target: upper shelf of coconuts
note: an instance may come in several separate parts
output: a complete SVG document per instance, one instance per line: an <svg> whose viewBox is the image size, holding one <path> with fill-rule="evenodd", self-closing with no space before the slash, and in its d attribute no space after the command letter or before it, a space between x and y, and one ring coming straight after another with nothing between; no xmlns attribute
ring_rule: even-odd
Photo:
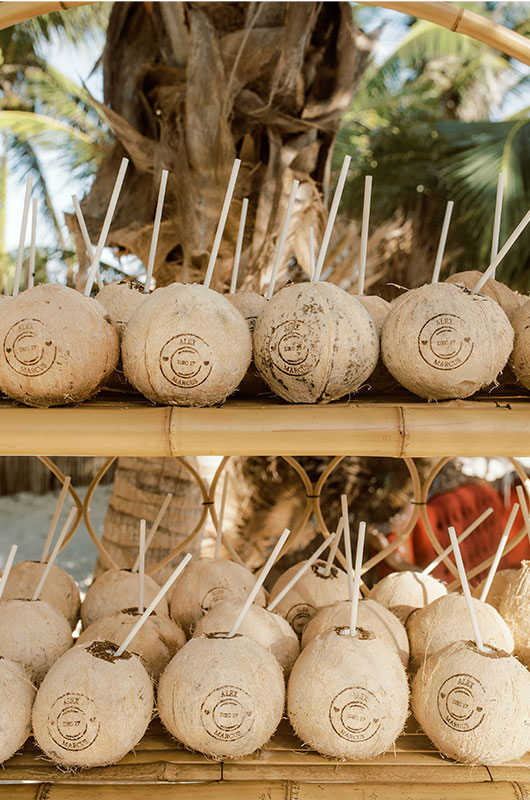
<svg viewBox="0 0 530 800"><path fill-rule="evenodd" d="M381 403L381 391L403 387L418 398L431 401L462 400L497 385L508 362L522 387L530 388L530 302L493 279L497 267L530 220L530 210L500 249L498 239L503 191L497 193L491 263L483 273L459 273L441 284L438 279L453 205L448 203L431 284L405 292L392 303L364 293L371 180L367 178L361 236L361 258L358 294L354 296L320 278L349 163L345 159L317 257L312 246L312 280L274 290L298 186L295 180L278 242L267 296L235 291L247 205L243 205L230 294L223 295L209 288L240 163L234 164L203 285L176 283L149 291L168 174L163 172L145 285L124 280L101 286L99 263L127 166L124 158L96 248L92 248L77 200L73 200L91 262L84 294L58 284L33 285L31 255L27 290L18 293L31 187L27 188L13 296L4 296L0 314L0 390L13 401L38 408L81 404L108 386L121 358L124 375L132 388L156 405L186 409L187 413L169 414L171 430L164 447L154 444L147 455L198 453L196 434L203 437L201 453L281 453L280 436L288 453L370 452L376 455L450 455L462 442L463 428L495 407L493 400L480 410L474 402L466 419L462 403L438 404L398 403L412 419L422 408L430 413L419 417L431 433L442 420L455 434L454 446L448 429L426 447L425 432L395 414L396 403ZM513 443L505 438L490 451L481 431L480 453L527 451L530 440L530 407L524 402L493 418L497 426L513 426ZM122 413L112 421L123 428L109 433L113 454L123 453L124 404L105 406ZM297 409L264 399L271 392ZM138 452L133 426L129 426L132 439L128 452ZM13 411L13 403L4 403L0 416ZM142 436L149 433L146 420L138 425ZM263 433L277 433L278 437L263 443ZM96 279L101 287L95 298L90 296ZM317 414L305 404L322 404ZM232 395L238 402L219 408ZM141 406L133 402L129 413L138 413ZM24 426L33 434L32 424L26 415ZM4 452L20 452L18 448L4 445ZM373 437L378 431L384 434L380 444ZM75 426L71 415L60 418ZM58 452L46 442L46 452ZM410 437L419 439L410 447Z"/></svg>

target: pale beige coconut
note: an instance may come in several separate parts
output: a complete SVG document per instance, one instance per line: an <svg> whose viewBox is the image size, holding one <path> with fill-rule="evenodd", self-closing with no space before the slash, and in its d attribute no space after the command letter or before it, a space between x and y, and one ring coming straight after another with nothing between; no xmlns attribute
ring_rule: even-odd
<svg viewBox="0 0 530 800"><path fill-rule="evenodd" d="M356 637L349 636L349 628L334 628L318 636L304 649L292 670L288 686L288 714L292 725L299 738L323 754L337 758L362 759L375 757L391 747L402 730L408 714L408 686L405 670L395 650L369 632L359 629Z"/></svg>
<svg viewBox="0 0 530 800"><path fill-rule="evenodd" d="M523 561L520 568L506 584L499 602L499 612L513 632L514 640L514 653L522 662L525 666L530 667L530 628L529 623L530 601L530 561Z"/></svg>
<svg viewBox="0 0 530 800"><path fill-rule="evenodd" d="M404 571L391 573L376 583L368 593L368 597L389 609L401 622L405 623L410 613L416 609L424 607L434 600L447 594L446 586L440 581L430 575L423 575L419 572L408 570Z"/></svg>
<svg viewBox="0 0 530 800"><path fill-rule="evenodd" d="M125 756L142 738L151 719L153 707L153 686L148 674L138 658L126 650L120 657L115 657L116 647L112 642L93 642L72 649L59 659L43 681L34 704L32 719L34 736L40 748L54 763L67 767L95 767L115 763Z"/></svg>
<svg viewBox="0 0 530 800"><path fill-rule="evenodd" d="M495 301L503 310L510 321L518 310L521 304L521 296L502 283L494 279L489 278L480 290L480 293L489 297ZM472 291L482 276L482 272L475 269L452 274L444 281L447 283L457 284L465 287Z"/></svg>
<svg viewBox="0 0 530 800"><path fill-rule="evenodd" d="M231 599L246 600L257 579L250 571L241 565L225 559L198 558L191 561L176 581L169 602L170 615L174 621L181 625L187 634L191 634L198 621L220 600ZM255 599L255 605L265 606L265 593L261 587Z"/></svg>
<svg viewBox="0 0 530 800"><path fill-rule="evenodd" d="M379 638L396 651L403 665L407 667L409 656L409 644L406 629L396 616L381 604L371 599L363 599L359 601L357 623L359 627L369 631ZM332 628L348 626L350 622L351 610L351 602L347 600L320 608L315 615L304 628L300 645L303 649L317 636Z"/></svg>
<svg viewBox="0 0 530 800"><path fill-rule="evenodd" d="M461 641L450 644L429 658L416 675L412 688L412 709L415 717L427 735L444 755L465 763L491 765L504 764L520 757L527 752L530 735L530 674L514 657L490 645L485 652L480 652L473 641Z"/></svg>
<svg viewBox="0 0 530 800"><path fill-rule="evenodd" d="M326 562L318 560L301 577L276 606L274 610L285 618L297 634L301 635L308 622L316 613L317 609L349 598L349 587L347 573L333 565L328 576L324 574ZM306 562L302 561L292 566L281 575L271 589L269 603L274 599Z"/></svg>
<svg viewBox="0 0 530 800"><path fill-rule="evenodd" d="M28 667L35 685L39 685L50 668L62 654L72 647L73 641L70 626L65 617L50 604L42 600L21 600L13 599L0 602L0 655Z"/></svg>
<svg viewBox="0 0 530 800"><path fill-rule="evenodd" d="M253 603L248 610L239 628L239 633L252 639L267 649L276 657L287 678L300 652L298 637L285 619L277 613L271 612ZM244 600L232 600L228 599L217 602L204 617L198 621L193 636L205 634L220 632L228 633L235 622L244 604Z"/></svg>
<svg viewBox="0 0 530 800"><path fill-rule="evenodd" d="M105 572L90 586L81 607L81 617L83 628L86 628L97 620L125 608L131 608L138 605L139 587L139 577L137 571L112 569ZM160 588L154 579L145 574L144 579L144 605L147 606L156 596ZM156 607L154 613L165 616L169 614L167 601L164 596Z"/></svg>
<svg viewBox="0 0 530 800"><path fill-rule="evenodd" d="M355 299L361 304L370 315L376 326L380 337L383 325L392 307L390 303L377 295L354 295ZM373 372L366 381L367 385L367 389L374 393L383 392L398 387L398 383L388 371L383 362L380 356L378 362Z"/></svg>
<svg viewBox="0 0 530 800"><path fill-rule="evenodd" d="M242 315L247 322L252 337L257 318L267 304L267 300L261 295L251 291L243 291L226 295L226 297ZM242 395L247 396L255 396L258 394L268 392L268 387L260 376L252 359L248 369L238 388L238 392Z"/></svg>
<svg viewBox="0 0 530 800"><path fill-rule="evenodd" d="M73 578L64 570L53 564L39 595L39 599L46 601L66 617L72 630L76 627L79 617L81 601L78 587ZM13 565L9 574L2 597L3 600L14 599L22 599L31 600L41 578L43 572L47 565L40 562L30 561L22 561Z"/></svg>
<svg viewBox="0 0 530 800"><path fill-rule="evenodd" d="M476 391L493 383L506 364L513 345L513 330L505 313L495 301L481 294L472 294L465 288L445 283L435 283L411 290L401 297L399 303L394 305L383 326L381 344L383 360L390 373L406 388L421 397L431 400L468 397Z"/></svg>
<svg viewBox="0 0 530 800"><path fill-rule="evenodd" d="M157 289L138 307L125 329L122 340L122 357L125 376L135 387L153 402L184 406L210 406L222 402L237 388L249 366L252 353L251 336L246 322L237 309L222 295L201 285L175 283L169 286Z"/></svg>
<svg viewBox="0 0 530 800"><path fill-rule="evenodd" d="M375 369L379 355L379 339L376 325L360 303L337 286L324 282L287 285L275 294L258 318L254 332L254 360L261 375L274 392L289 402L302 403L329 402L355 392L362 386Z"/></svg>
<svg viewBox="0 0 530 800"><path fill-rule="evenodd" d="M42 407L82 402L95 394L105 383L115 368L119 358L119 335L108 314L101 304L68 287L56 284L41 284L21 293L5 305L0 320L0 389L9 396L30 406Z"/></svg>
<svg viewBox="0 0 530 800"><path fill-rule="evenodd" d="M424 660L453 642L472 639L474 634L465 598L462 594L451 593L434 601L427 606L412 613L407 622L410 647L411 665L416 670ZM514 649L514 636L502 616L490 605L472 597L473 605L476 613L479 629L485 642L511 654Z"/></svg>
<svg viewBox="0 0 530 800"><path fill-rule="evenodd" d="M526 388L530 388L530 301L527 301L523 306L519 308L512 321L515 336L513 350L510 359L510 365L514 372L518 381Z"/></svg>
<svg viewBox="0 0 530 800"><path fill-rule="evenodd" d="M507 569L497 571L494 577L486 599L487 603L499 611L500 602L509 583L511 583L519 571L518 569ZM472 591L474 597L480 598L486 578Z"/></svg>
<svg viewBox="0 0 530 800"><path fill-rule="evenodd" d="M128 651L139 657L153 680L157 681L170 660L186 642L186 637L180 626L167 617L153 614L146 621L128 645ZM83 644L92 641L110 641L119 646L125 639L138 620L140 613L136 608L129 608L98 619L82 632L77 640L77 644Z"/></svg>
<svg viewBox="0 0 530 800"><path fill-rule="evenodd" d="M19 663L0 657L0 763L4 762L13 755L25 742L31 732L31 714L36 692L31 682L29 670Z"/></svg>
<svg viewBox="0 0 530 800"><path fill-rule="evenodd" d="M264 745L274 733L282 717L285 699L284 677L278 662L272 653L250 638L237 634L230 639L210 634L190 640L174 657L161 677L158 692L158 709L160 717L167 730L187 747L217 759L240 758L253 752Z"/></svg>
<svg viewBox="0 0 530 800"><path fill-rule="evenodd" d="M132 280L122 279L110 283L106 285L100 290L96 296L96 300L101 303L107 311L112 321L121 335L131 316L141 303L148 297L148 293L145 293L143 285L136 281Z"/></svg>

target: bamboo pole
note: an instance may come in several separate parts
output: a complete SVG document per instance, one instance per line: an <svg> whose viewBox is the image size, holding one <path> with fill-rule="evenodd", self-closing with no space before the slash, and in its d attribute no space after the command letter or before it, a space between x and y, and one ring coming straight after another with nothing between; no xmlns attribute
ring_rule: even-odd
<svg viewBox="0 0 530 800"><path fill-rule="evenodd" d="M362 0L363 4L386 8L437 24L454 32L466 35L492 47L530 66L530 40L523 36L501 25L494 23L477 13L446 2L374 2L374 0Z"/></svg>
<svg viewBox="0 0 530 800"><path fill-rule="evenodd" d="M91 4L94 0L83 0L79 2L68 0L64 2L0 2L0 30L36 17L56 11L61 11L87 4Z"/></svg>

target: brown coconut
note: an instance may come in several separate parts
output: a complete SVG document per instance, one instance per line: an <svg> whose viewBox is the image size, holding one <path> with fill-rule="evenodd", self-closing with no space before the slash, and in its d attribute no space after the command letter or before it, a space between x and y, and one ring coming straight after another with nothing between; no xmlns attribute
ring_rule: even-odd
<svg viewBox="0 0 530 800"><path fill-rule="evenodd" d="M100 303L68 287L56 284L41 284L20 294L3 307L0 322L0 389L9 396L27 405L41 407L82 402L95 394L105 383L115 368L119 358L119 338L118 333L106 311Z"/></svg>
<svg viewBox="0 0 530 800"><path fill-rule="evenodd" d="M0 602L0 655L25 666L30 670L34 683L38 686L58 658L70 648L73 643L70 625L62 614L44 600L23 600L13 599Z"/></svg>
<svg viewBox="0 0 530 800"><path fill-rule="evenodd" d="M167 617L152 614L143 625L128 646L128 650L140 658L151 678L156 682L171 659L186 642L186 637L180 626ZM82 632L77 640L77 644L83 644L92 641L111 641L120 645L137 622L140 614L136 608L129 608L98 619Z"/></svg>
<svg viewBox="0 0 530 800"><path fill-rule="evenodd" d="M125 329L122 340L122 358L125 375L132 384L150 400L164 404L186 406L211 406L222 402L238 387L250 364L252 349L250 332L244 318L225 297L201 285L175 283L169 286L157 289L149 295L134 313Z"/></svg>
<svg viewBox="0 0 530 800"><path fill-rule="evenodd" d="M463 287L445 283L435 283L411 290L401 297L399 303L394 305L383 326L381 342L383 360L390 373L407 389L423 398L434 400L468 397L476 391L493 383L506 364L513 345L513 330L505 313L497 303L485 295L473 294Z"/></svg>
<svg viewBox="0 0 530 800"><path fill-rule="evenodd" d="M216 759L240 758L263 746L275 732L283 714L285 693L283 673L275 657L255 641L239 634L230 638L209 634L191 640L177 653L161 677L158 692L158 709L160 717L167 730L187 747Z"/></svg>
<svg viewBox="0 0 530 800"><path fill-rule="evenodd" d="M78 587L73 578L64 570L53 564L39 595L39 599L46 601L66 617L72 630L76 627L79 617L81 601ZM2 597L3 600L16 599L22 599L31 600L41 578L43 572L47 565L39 562L31 561L22 561L13 565L9 574Z"/></svg>
<svg viewBox="0 0 530 800"><path fill-rule="evenodd" d="M255 584L256 579L252 572L241 565L225 559L198 558L191 561L176 581L170 597L169 608L172 619L180 625L188 635L192 634L195 625L218 601L228 599L236 599L245 600ZM261 587L255 599L255 605L265 606L265 593Z"/></svg>
<svg viewBox="0 0 530 800"><path fill-rule="evenodd" d="M376 325L360 303L337 286L324 282L287 285L274 295L257 320L254 332L254 360L261 375L274 392L287 401L297 403L329 402L357 391L374 371L379 357L379 340Z"/></svg>
<svg viewBox="0 0 530 800"><path fill-rule="evenodd" d="M418 609L410 616L407 622L412 667L416 669L431 655L438 652L451 643L462 640L471 640L474 634L465 599L461 594L451 593L434 601L424 608ZM505 621L493 607L472 597L480 631L485 643L509 653L514 651L514 636Z"/></svg>
<svg viewBox="0 0 530 800"><path fill-rule="evenodd" d="M55 664L42 683L34 705L32 719L34 736L40 748L54 763L67 767L95 767L115 763L124 757L142 738L151 719L153 707L153 688L151 680L139 659L126 650L119 658L115 656L116 646L110 642L93 642L72 649Z"/></svg>
<svg viewBox="0 0 530 800"><path fill-rule="evenodd" d="M292 725L299 738L323 754L337 758L358 759L372 758L388 750L401 732L408 715L408 688L405 670L395 650L369 632L359 629L356 637L349 636L349 628L333 628L313 639L303 651L294 666L288 683L288 714Z"/></svg>
<svg viewBox="0 0 530 800"><path fill-rule="evenodd" d="M31 682L29 671L22 665L0 656L0 763L4 763L8 759L24 744L31 732L31 714L36 692Z"/></svg>
<svg viewBox="0 0 530 800"><path fill-rule="evenodd" d="M81 607L81 617L83 628L86 628L97 620L125 608L131 608L138 605L139 585L139 574L130 570L122 570L112 569L105 572L90 586ZM156 596L161 587L150 576L144 575L144 603L146 607ZM169 615L167 600L164 596L153 612L164 617Z"/></svg>
<svg viewBox="0 0 530 800"><path fill-rule="evenodd" d="M267 300L261 295L252 291L242 291L225 296L242 315L246 320L252 337L256 321L259 315L267 304ZM238 388L238 392L242 395L247 396L254 396L261 393L269 392L268 387L260 376L252 359L248 369Z"/></svg>
<svg viewBox="0 0 530 800"><path fill-rule="evenodd" d="M525 666L530 667L530 636L529 623L530 601L530 561L523 561L520 568L506 584L499 602L499 612L512 631L514 639L514 653L522 662Z"/></svg>
<svg viewBox="0 0 530 800"><path fill-rule="evenodd" d="M411 612L418 608L422 608L438 598L447 595L446 586L440 581L430 575L423 575L419 572L408 570L404 571L391 573L376 583L368 593L368 597L387 608L404 624Z"/></svg>
<svg viewBox="0 0 530 800"><path fill-rule="evenodd" d="M358 627L368 630L396 651L403 665L407 667L409 656L409 645L407 633L404 626L393 613L376 601L369 599L361 599L358 605ZM349 626L351 614L351 602L347 600L320 608L315 615L304 628L301 642L302 650L317 636L332 628Z"/></svg>
<svg viewBox="0 0 530 800"><path fill-rule="evenodd" d="M444 755L464 763L489 765L504 764L520 757L527 752L530 735L530 674L514 657L496 648L489 647L487 652L480 652L473 641L461 641L450 644L429 658L415 676L412 688L412 707L414 715L426 734Z"/></svg>
<svg viewBox="0 0 530 800"><path fill-rule="evenodd" d="M96 296L96 300L104 306L121 336L131 316L141 303L148 297L148 293L145 293L143 285L138 282L133 280L121 279L107 284L100 290Z"/></svg>
<svg viewBox="0 0 530 800"><path fill-rule="evenodd" d="M301 635L307 623L316 613L317 609L340 601L349 599L349 584L346 572L336 566L332 566L329 575L322 574L327 562L318 560L301 577L277 605L274 610L285 618L297 634ZM274 599L306 562L302 561L294 565L282 574L271 589L269 603Z"/></svg>
<svg viewBox="0 0 530 800"><path fill-rule="evenodd" d="M239 628L239 633L252 639L270 651L278 661L287 678L300 652L298 637L286 620L278 614L252 604L245 616ZM244 604L243 600L228 600L217 602L204 617L198 621L193 636L205 634L220 632L229 632Z"/></svg>
<svg viewBox="0 0 530 800"><path fill-rule="evenodd" d="M521 304L521 296L502 283L494 279L489 278L480 290L480 293L489 297L495 301L503 310L510 321L510 323ZM445 281L446 283L457 284L472 290L481 278L483 273L477 270L470 270L452 274Z"/></svg>
<svg viewBox="0 0 530 800"><path fill-rule="evenodd" d="M505 569L496 572L486 598L486 602L494 607L498 612L501 599L504 594L507 587L513 580L519 571L518 569ZM485 578L472 592L474 597L479 598L486 580Z"/></svg>

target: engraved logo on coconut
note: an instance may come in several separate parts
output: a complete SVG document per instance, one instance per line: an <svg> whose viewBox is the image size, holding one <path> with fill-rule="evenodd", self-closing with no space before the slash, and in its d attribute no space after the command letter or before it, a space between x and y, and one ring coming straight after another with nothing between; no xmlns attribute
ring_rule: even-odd
<svg viewBox="0 0 530 800"><path fill-rule="evenodd" d="M218 740L225 741L235 741L246 735L252 728L254 721L254 707L250 695L239 687L228 685L215 689L206 697L201 707L201 718L203 726L209 735Z"/></svg>
<svg viewBox="0 0 530 800"><path fill-rule="evenodd" d="M206 614L215 604L221 600L232 598L233 592L228 587L222 586L216 586L218 587L213 587L206 593L201 601L200 605L202 613Z"/></svg>
<svg viewBox="0 0 530 800"><path fill-rule="evenodd" d="M442 371L452 370L464 364L469 358L473 350L474 344L469 335L469 330L467 324L462 318L452 314L440 314L433 317L424 324L418 337L418 344L420 355L429 366Z"/></svg>
<svg viewBox="0 0 530 800"><path fill-rule="evenodd" d="M51 338L50 332L46 325L37 319L25 319L17 322L9 329L4 340L4 351L5 357L10 367L20 375L32 377L37 377L47 372L55 362L57 351L56 346Z"/></svg>
<svg viewBox="0 0 530 800"><path fill-rule="evenodd" d="M71 751L78 751L85 750L93 744L99 734L100 724L96 716L96 706L91 699L80 693L66 693L57 699L52 706L48 719L48 730L53 741L62 748Z"/></svg>
<svg viewBox="0 0 530 800"><path fill-rule="evenodd" d="M314 331L305 322L298 320L289 320L278 325L271 334L269 346L272 360L276 368L285 374L296 377L302 377L311 372L320 360L320 350L318 341Z"/></svg>
<svg viewBox="0 0 530 800"><path fill-rule="evenodd" d="M160 368L165 378L172 384L181 388L193 388L205 383L212 370L212 356L210 346L200 337L194 334L181 334L168 340L160 350L159 360Z"/></svg>
<svg viewBox="0 0 530 800"><path fill-rule="evenodd" d="M381 712L379 700L373 693L362 687L348 687L337 694L331 703L329 713L329 719L334 730L341 738L351 742L367 741L375 735L381 726Z"/></svg>
<svg viewBox="0 0 530 800"><path fill-rule="evenodd" d="M453 730L465 732L475 730L482 722L485 715L485 690L481 683L474 676L467 674L456 674L449 678L443 683L438 692L437 704L439 713L444 723Z"/></svg>
<svg viewBox="0 0 530 800"><path fill-rule="evenodd" d="M317 609L309 603L299 603L290 608L286 616L287 621L298 635L302 633L305 627L315 614Z"/></svg>

